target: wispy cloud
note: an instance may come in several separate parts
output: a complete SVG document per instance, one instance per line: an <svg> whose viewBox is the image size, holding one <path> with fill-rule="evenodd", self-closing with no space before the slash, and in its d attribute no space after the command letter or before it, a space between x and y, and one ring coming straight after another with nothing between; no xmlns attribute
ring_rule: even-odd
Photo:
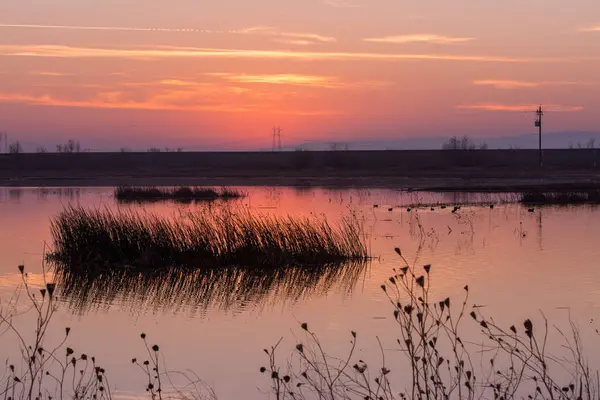
<svg viewBox="0 0 600 400"><path fill-rule="evenodd" d="M433 34L410 34L408 35L404 35L388 36L376 38L368 38L362 39L367 42L388 43L396 44L417 43L451 44L454 44L466 42L474 40L474 38L466 37L459 37L445 36Z"/></svg>
<svg viewBox="0 0 600 400"><path fill-rule="evenodd" d="M378 61L428 60L447 61L478 62L509 63L534 63L571 62L575 60L568 58L555 58L515 57L476 55L439 54L381 53L335 52L264 50L234 49L194 48L168 47L156 48L111 48L77 47L54 45L0 45L0 56L44 57L63 58L116 58L142 60L152 60L170 58L238 58L267 59L296 59L309 61L330 60L369 60Z"/></svg>
<svg viewBox="0 0 600 400"><path fill-rule="evenodd" d="M335 42L336 40L335 38L316 34L308 33L290 33L282 32L281 35L285 37L302 40L306 40L315 42L328 43Z"/></svg>
<svg viewBox="0 0 600 400"><path fill-rule="evenodd" d="M217 30L193 28L165 28L155 27L151 28L147 27L134 27L112 26L91 26L69 25L54 25L32 24L0 24L0 28L10 28L33 29L69 30L96 31L111 31L134 32L160 32L183 33L235 33L238 31L230 30Z"/></svg>
<svg viewBox="0 0 600 400"><path fill-rule="evenodd" d="M591 85L593 84L588 82L570 81L529 81L507 80L495 80L492 79L488 80L476 80L472 83L475 85L487 86L491 86L500 89L535 88L549 86L557 86L580 85Z"/></svg>
<svg viewBox="0 0 600 400"><path fill-rule="evenodd" d="M245 83L260 83L285 85L308 86L317 87L332 88L339 87L343 85L337 78L324 76L299 75L297 74L275 74L257 75L235 74L228 74L222 77L222 78L232 82Z"/></svg>
<svg viewBox="0 0 600 400"><path fill-rule="evenodd" d="M72 76L72 74L68 73L59 72L45 71L36 71L28 73L31 75L46 76L51 77L55 77Z"/></svg>
<svg viewBox="0 0 600 400"><path fill-rule="evenodd" d="M359 8L360 6L361 5L345 0L323 0L323 3L326 5L337 8Z"/></svg>
<svg viewBox="0 0 600 400"><path fill-rule="evenodd" d="M238 112L253 111L253 108L248 106L233 106L228 104L196 105L171 104L163 102L143 101L134 101L123 99L122 92L107 92L100 93L95 97L88 100L76 100L64 99L50 95L32 96L34 95L7 93L0 93L0 102L23 103L31 105L63 107L86 108L123 109L154 110L191 111L211 111Z"/></svg>
<svg viewBox="0 0 600 400"><path fill-rule="evenodd" d="M127 94L119 91L101 92L87 100L75 100L62 98L47 94L38 96L18 93L0 93L0 102L4 102L40 106L82 108L111 109L171 111L203 111L232 113L249 112L255 112L264 108L261 104L247 104L237 105L226 102L211 104L200 104L196 93L185 91L173 91L156 95L147 99L136 100L128 98ZM279 109L269 106L267 112L274 114L304 116L337 115L343 113L332 110L317 110Z"/></svg>
<svg viewBox="0 0 600 400"><path fill-rule="evenodd" d="M455 107L458 109L474 110L489 111L521 112L534 112L539 105L537 104L522 104L518 105L496 104L489 103L487 104L459 105ZM581 111L585 108L582 106L567 106L551 104L543 106L546 111L557 112L572 112Z"/></svg>
<svg viewBox="0 0 600 400"><path fill-rule="evenodd" d="M578 31L581 32L600 32L600 25L596 25L596 26L580 28Z"/></svg>
<svg viewBox="0 0 600 400"><path fill-rule="evenodd" d="M301 46L307 46L312 45L315 43L313 42L308 40L292 39L273 39L274 42L288 45Z"/></svg>
<svg viewBox="0 0 600 400"><path fill-rule="evenodd" d="M299 86L305 86L317 88L339 89L346 88L364 88L368 87L373 88L389 86L388 82L373 81L345 82L336 77L328 76L303 75L299 74L269 74L255 75L241 74L219 73L209 73L208 76L215 76L231 82L246 84L254 83L259 84L269 84Z"/></svg>
<svg viewBox="0 0 600 400"><path fill-rule="evenodd" d="M276 41L281 41L286 38L287 43L292 43L310 44L329 43L336 42L335 37L326 36L313 33L286 32L276 27L266 26L256 26L235 31L235 33L242 34L271 36Z"/></svg>
<svg viewBox="0 0 600 400"><path fill-rule="evenodd" d="M0 28L40 29L55 30L70 30L93 31L132 32L145 32L149 33L156 32L179 33L229 34L248 35L248 34L284 37L301 40L310 41L313 43L325 43L336 42L335 38L327 36L311 33L286 32L276 27L264 26L259 26L240 29L228 30L220 30L200 28L147 27L102 26L59 25L27 24L0 24Z"/></svg>

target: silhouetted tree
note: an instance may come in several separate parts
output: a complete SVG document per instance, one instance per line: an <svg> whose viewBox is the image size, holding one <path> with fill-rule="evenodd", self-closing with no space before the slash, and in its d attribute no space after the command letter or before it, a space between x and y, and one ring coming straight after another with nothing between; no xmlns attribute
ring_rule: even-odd
<svg viewBox="0 0 600 400"><path fill-rule="evenodd" d="M478 146L478 145L467 136L460 137L456 136L453 136L446 141L442 146L442 149L447 150L472 150L479 149L484 150L488 149L487 143L483 143Z"/></svg>
<svg viewBox="0 0 600 400"><path fill-rule="evenodd" d="M64 144L58 144L56 147L56 151L59 153L72 153L79 152L81 151L80 142L72 139L70 139Z"/></svg>
<svg viewBox="0 0 600 400"><path fill-rule="evenodd" d="M16 154L23 153L23 148L20 142L19 141L15 141L10 144L8 149L10 154Z"/></svg>

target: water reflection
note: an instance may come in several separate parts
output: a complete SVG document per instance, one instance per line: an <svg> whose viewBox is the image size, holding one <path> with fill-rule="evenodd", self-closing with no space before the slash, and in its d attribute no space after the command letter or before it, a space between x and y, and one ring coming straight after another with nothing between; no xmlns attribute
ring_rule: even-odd
<svg viewBox="0 0 600 400"><path fill-rule="evenodd" d="M49 188L41 187L35 189L38 199L43 200L47 200L49 196L55 196L62 199L69 200L76 200L80 198L82 190L81 188L72 188L68 187L56 188Z"/></svg>
<svg viewBox="0 0 600 400"><path fill-rule="evenodd" d="M204 315L209 309L235 313L247 310L260 310L276 304L280 305L323 295L336 291L350 296L367 269L368 263L349 263L342 265L332 265L316 267L268 268L215 268L195 269L169 268L151 272L142 272L128 269L112 270L100 269L87 271L62 265L54 266L55 276L62 298L72 312L82 314L92 311L107 310L114 306L127 309L133 313L166 311L194 315L198 313Z"/></svg>
<svg viewBox="0 0 600 400"><path fill-rule="evenodd" d="M80 188L66 187L48 187L26 188L16 187L14 188L0 188L0 199L9 200L13 202L19 202L22 200L24 195L31 197L35 196L35 198L44 201L51 199L53 197L70 201L76 200L80 199L81 195L87 192L98 192L99 189L90 189L88 190Z"/></svg>

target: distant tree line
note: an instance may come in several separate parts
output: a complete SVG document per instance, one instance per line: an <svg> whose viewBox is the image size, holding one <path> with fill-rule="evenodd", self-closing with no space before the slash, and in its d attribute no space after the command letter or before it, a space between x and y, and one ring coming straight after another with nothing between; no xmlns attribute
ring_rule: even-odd
<svg viewBox="0 0 600 400"><path fill-rule="evenodd" d="M572 143L569 143L569 149L576 149L574 148L581 149L585 148L589 149L593 149L596 148L596 140L595 138L591 138L584 144L580 143L579 141L576 145Z"/></svg>
<svg viewBox="0 0 600 400"><path fill-rule="evenodd" d="M173 148L165 147L164 150L166 152L182 152L183 150L184 149L180 147L178 148ZM147 152L153 152L151 153L162 152L163 150L163 149L156 147L151 147L147 149Z"/></svg>
<svg viewBox="0 0 600 400"><path fill-rule="evenodd" d="M71 139L63 144L56 145L56 153L77 153L81 152L80 141ZM13 154L19 154L24 152L24 149L20 141L17 140L9 144L8 149L8 153ZM45 146L39 146L35 149L37 153L47 153L48 151Z"/></svg>
<svg viewBox="0 0 600 400"><path fill-rule="evenodd" d="M460 137L456 136L453 136L446 141L442 146L442 149L447 150L477 150L475 149L483 150L488 150L488 145L484 142L480 144L475 143L474 141L467 136Z"/></svg>
<svg viewBox="0 0 600 400"><path fill-rule="evenodd" d="M81 150L79 141L74 140L70 139L65 143L56 145L56 152L59 153L73 153L77 152L77 154Z"/></svg>

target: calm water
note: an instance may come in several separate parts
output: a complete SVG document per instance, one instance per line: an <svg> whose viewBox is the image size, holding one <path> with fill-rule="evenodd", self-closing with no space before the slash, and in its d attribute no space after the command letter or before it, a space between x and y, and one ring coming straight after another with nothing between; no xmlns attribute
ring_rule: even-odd
<svg viewBox="0 0 600 400"><path fill-rule="evenodd" d="M300 270L272 274L230 270L218 273L203 271L190 274L164 272L153 277L109 276L98 282L75 277L63 282L60 308L55 325L57 338L65 325L73 328L68 344L78 352L94 353L107 372L120 397L143 393L143 377L130 363L131 358L144 356L139 334L147 332L150 342L160 344L169 369L192 370L214 388L221 399L263 398L269 382L257 371L266 361L262 349L274 344L283 337L279 356L287 358L299 335L298 323L307 321L331 352L341 356L348 345L350 329L359 331L359 357L370 359L378 353L376 336L380 337L385 348L393 349L396 337L388 303L379 287L400 263L393 247L401 247L403 254L417 265L432 264L433 279L432 290L438 296L460 296L465 283L471 287L469 303L485 305L485 313L506 326L543 311L553 322L564 323L569 315L581 325L583 337L593 349L598 343L593 321L600 317L600 209L589 207L563 208L539 208L532 212L517 204L498 205L490 210L488 203L502 198L448 194L404 193L392 190L339 190L278 188L240 188L249 194L239 204L261 213L301 215L323 214L333 221L350 212L355 212L364 222L367 243L375 259L371 264L324 271ZM16 265L25 264L34 285L43 283L43 252L51 246L50 219L70 203L90 207L140 207L116 205L110 188L57 189L0 189L0 295L6 299L20 283ZM456 214L436 206L407 211L407 203L453 203L457 201L479 203L461 208ZM170 215L196 206L167 203L143 207L150 212ZM17 354L14 340L7 333L0 337L3 358Z"/></svg>

